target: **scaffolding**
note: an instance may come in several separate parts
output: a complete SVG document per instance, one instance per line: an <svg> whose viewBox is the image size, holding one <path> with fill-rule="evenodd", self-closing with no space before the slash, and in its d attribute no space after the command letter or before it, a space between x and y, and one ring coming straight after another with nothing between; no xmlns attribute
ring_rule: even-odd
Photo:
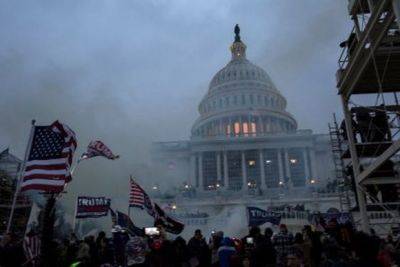
<svg viewBox="0 0 400 267"><path fill-rule="evenodd" d="M338 62L337 81L337 86L342 103L344 116L344 134L348 148L343 152L342 159L349 159L349 166L352 170L362 230L368 232L370 228L370 224L367 212L368 208L366 194L375 205L379 205L385 210L390 210L399 205L399 198L394 201L384 201L393 192L398 191L397 187L400 183L399 176L391 166L393 158L398 152L400 148L400 140L399 136L400 122L399 114L400 110L397 94L400 90L400 34L397 17L400 13L400 0L349 0L348 9L354 26L347 40L340 45L343 49ZM371 192L371 188L379 189L383 196L379 197ZM368 102L374 100L373 105Z"/></svg>
<svg viewBox="0 0 400 267"><path fill-rule="evenodd" d="M328 124L330 139L332 153L335 170L335 176L338 187L340 206L341 211L349 211L351 207L350 198L350 184L345 174L345 163L343 158L344 148L343 138L342 138L335 114L333 114L333 124Z"/></svg>

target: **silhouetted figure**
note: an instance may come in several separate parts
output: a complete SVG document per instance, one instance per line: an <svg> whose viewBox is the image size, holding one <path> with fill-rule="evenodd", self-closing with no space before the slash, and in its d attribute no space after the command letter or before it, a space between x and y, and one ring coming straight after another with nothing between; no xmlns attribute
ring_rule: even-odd
<svg viewBox="0 0 400 267"><path fill-rule="evenodd" d="M369 142L370 142L372 123L372 118L367 109L358 109L356 113L357 124L357 128L359 135L360 133L361 141L362 143Z"/></svg>

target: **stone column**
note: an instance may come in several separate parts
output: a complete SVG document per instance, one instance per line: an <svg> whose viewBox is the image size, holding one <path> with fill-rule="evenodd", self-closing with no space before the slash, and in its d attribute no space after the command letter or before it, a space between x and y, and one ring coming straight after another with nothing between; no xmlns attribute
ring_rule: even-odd
<svg viewBox="0 0 400 267"><path fill-rule="evenodd" d="M312 147L309 151L310 155L311 167L311 176L314 178L318 178L317 175L316 160L315 149L313 148Z"/></svg>
<svg viewBox="0 0 400 267"><path fill-rule="evenodd" d="M243 117L239 116L239 134L237 135L242 136L244 135L243 128L243 123L242 118Z"/></svg>
<svg viewBox="0 0 400 267"><path fill-rule="evenodd" d="M188 180L189 185L194 186L196 183L196 155L194 154L193 153L190 157L190 173L189 182Z"/></svg>
<svg viewBox="0 0 400 267"><path fill-rule="evenodd" d="M223 154L224 170L224 185L225 189L228 189L229 187L229 181L228 164L227 151L224 151Z"/></svg>
<svg viewBox="0 0 400 267"><path fill-rule="evenodd" d="M263 190L267 189L265 178L265 165L263 151L261 148L259 151L260 173L261 172L260 180L261 178L261 189Z"/></svg>
<svg viewBox="0 0 400 267"><path fill-rule="evenodd" d="M234 128L232 128L232 124L230 116L228 119L228 123L230 131L229 136L231 136L229 137L234 136Z"/></svg>
<svg viewBox="0 0 400 267"><path fill-rule="evenodd" d="M242 190L246 190L247 188L247 171L246 164L245 155L244 151L241 151L242 174Z"/></svg>
<svg viewBox="0 0 400 267"><path fill-rule="evenodd" d="M284 181L284 177L283 179L284 174L283 169L282 158L282 154L281 149L278 149L278 154L277 152L278 157L278 161L279 173L279 181Z"/></svg>
<svg viewBox="0 0 400 267"><path fill-rule="evenodd" d="M307 181L311 179L312 178L310 174L308 160L307 152L307 148L304 148L303 153L304 163L305 175L306 179L306 183L307 185Z"/></svg>
<svg viewBox="0 0 400 267"><path fill-rule="evenodd" d="M287 148L285 148L284 151L285 155L284 159L285 161L285 165L286 177L288 180L288 184L289 188L291 187L292 183L292 181L290 173L290 169L289 154Z"/></svg>
<svg viewBox="0 0 400 267"><path fill-rule="evenodd" d="M198 168L199 175L198 173L199 181L199 188L200 190L204 190L203 172L203 167L202 156L202 152L199 152L198 161L198 166L199 170Z"/></svg>
<svg viewBox="0 0 400 267"><path fill-rule="evenodd" d="M216 161L217 167L217 182L220 183L221 181L221 162L220 153L219 151L215 152L217 153Z"/></svg>

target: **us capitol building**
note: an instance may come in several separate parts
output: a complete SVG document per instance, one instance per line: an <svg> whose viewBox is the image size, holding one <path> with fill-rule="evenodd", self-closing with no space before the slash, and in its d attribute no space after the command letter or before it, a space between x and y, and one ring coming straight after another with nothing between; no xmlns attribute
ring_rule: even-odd
<svg viewBox="0 0 400 267"><path fill-rule="evenodd" d="M335 176L329 134L313 134L311 130L299 130L298 125L293 115L286 111L287 101L264 70L247 59L246 54L246 47L240 36L240 29L236 25L234 41L230 48L232 58L227 65L217 72L211 80L208 90L198 106L199 116L192 126L190 141L159 142L153 143L152 153L155 175L166 181L179 181L186 189L193 188L196 193L196 197L205 199L216 194L230 196L236 199L249 197L262 199L283 198L292 198L296 202L295 197L310 197L312 192L319 188L325 187L329 180L333 180Z"/></svg>

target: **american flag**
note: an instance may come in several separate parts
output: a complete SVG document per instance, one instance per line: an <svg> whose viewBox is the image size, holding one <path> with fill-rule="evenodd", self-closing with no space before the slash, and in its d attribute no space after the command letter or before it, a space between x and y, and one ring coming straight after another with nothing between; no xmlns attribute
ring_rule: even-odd
<svg viewBox="0 0 400 267"><path fill-rule="evenodd" d="M40 254L40 250L41 244L40 237L38 233L35 233L31 232L33 233L28 233L25 237L23 241L23 247L25 256L27 260L26 264L31 263L26 266L37 266Z"/></svg>
<svg viewBox="0 0 400 267"><path fill-rule="evenodd" d="M34 126L34 130L28 158L25 164L24 174L22 178L21 191L32 190L38 190L47 192L58 193L63 191L65 184L71 181L70 167L71 167L73 157L77 144L75 134L69 127L56 121L54 123L48 126Z"/></svg>
<svg viewBox="0 0 400 267"><path fill-rule="evenodd" d="M153 205L151 200L145 191L131 178L130 181L130 190L129 207L137 207L142 209L146 209L146 211L150 214L148 215L154 216L154 210Z"/></svg>
<svg viewBox="0 0 400 267"><path fill-rule="evenodd" d="M93 157L102 156L112 160L118 159L120 155L114 155L110 149L102 142L98 140L94 141L91 141L88 146L87 148L87 152L83 153L80 159L78 160L81 160L88 159Z"/></svg>

